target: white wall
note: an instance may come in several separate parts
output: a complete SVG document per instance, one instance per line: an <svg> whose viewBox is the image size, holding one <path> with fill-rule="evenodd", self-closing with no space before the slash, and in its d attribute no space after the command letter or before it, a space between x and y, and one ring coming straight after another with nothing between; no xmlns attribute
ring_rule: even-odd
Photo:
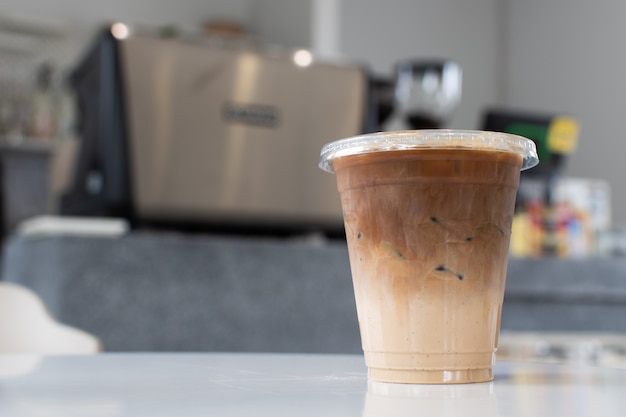
<svg viewBox="0 0 626 417"><path fill-rule="evenodd" d="M599 0L591 2L583 0L506 0L508 4L507 16L509 37L506 59L507 81L503 92L506 105L540 111L569 113L581 121L580 145L568 164L567 174L573 176L608 179L613 187L613 218L616 223L626 223L626 199L624 154L626 150L626 129L624 123L626 119L626 26L623 21L626 16L626 3L622 0Z"/></svg>
<svg viewBox="0 0 626 417"><path fill-rule="evenodd" d="M250 7L248 24L252 32L256 34L265 42L276 44L288 47L309 47L312 41L311 37L312 23L311 16L312 12L310 0L250 0Z"/></svg>
<svg viewBox="0 0 626 417"><path fill-rule="evenodd" d="M86 0L3 0L0 4L0 13L16 14L51 19L60 19L72 24L97 24L108 21L121 20L138 23L177 24L199 23L208 18L224 18L242 20L247 20L250 0L108 0L104 1Z"/></svg>

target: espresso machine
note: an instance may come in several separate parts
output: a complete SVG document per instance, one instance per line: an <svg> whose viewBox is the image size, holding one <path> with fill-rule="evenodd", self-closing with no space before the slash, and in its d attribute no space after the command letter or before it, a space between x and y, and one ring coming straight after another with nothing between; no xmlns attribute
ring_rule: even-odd
<svg viewBox="0 0 626 417"><path fill-rule="evenodd" d="M340 138L376 130L367 69L356 64L314 61L302 66L290 52L214 44L205 40L165 37L147 33L137 33L120 40L105 29L95 40L72 73L71 81L78 99L81 141L73 181L62 201L62 212L69 215L125 217L133 224L179 228L186 225L243 229L324 229L342 231L343 221L334 178L323 173L317 166L320 150L325 143Z"/></svg>

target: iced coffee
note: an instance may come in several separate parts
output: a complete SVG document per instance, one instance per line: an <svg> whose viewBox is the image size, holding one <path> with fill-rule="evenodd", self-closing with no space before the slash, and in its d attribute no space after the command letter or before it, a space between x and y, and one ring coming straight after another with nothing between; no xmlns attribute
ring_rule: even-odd
<svg viewBox="0 0 626 417"><path fill-rule="evenodd" d="M534 145L529 139L499 133L437 130L433 131L389 132L348 139L327 145L322 152L321 167L336 174L340 193L363 348L370 378L378 381L412 383L459 383L491 380L503 298L512 218L521 169L527 168L537 163Z"/></svg>

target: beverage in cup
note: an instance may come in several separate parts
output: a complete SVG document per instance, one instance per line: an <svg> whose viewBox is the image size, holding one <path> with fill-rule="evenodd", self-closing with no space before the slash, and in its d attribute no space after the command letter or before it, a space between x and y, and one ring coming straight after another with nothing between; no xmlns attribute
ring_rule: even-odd
<svg viewBox="0 0 626 417"><path fill-rule="evenodd" d="M384 132L344 139L325 145L321 151L320 168L335 173L341 200L363 349L370 380L403 383L465 383L492 380L504 291L511 226L520 171L538 164L535 142L523 137L497 132L443 130Z"/></svg>

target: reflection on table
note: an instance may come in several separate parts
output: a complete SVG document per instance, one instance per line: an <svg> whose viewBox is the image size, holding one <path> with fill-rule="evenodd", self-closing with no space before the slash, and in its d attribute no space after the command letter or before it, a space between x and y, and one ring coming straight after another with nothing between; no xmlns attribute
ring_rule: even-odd
<svg viewBox="0 0 626 417"><path fill-rule="evenodd" d="M621 333L595 332L505 332L500 333L497 355L498 360L513 361L537 361L555 363L582 364L626 369L626 335Z"/></svg>

